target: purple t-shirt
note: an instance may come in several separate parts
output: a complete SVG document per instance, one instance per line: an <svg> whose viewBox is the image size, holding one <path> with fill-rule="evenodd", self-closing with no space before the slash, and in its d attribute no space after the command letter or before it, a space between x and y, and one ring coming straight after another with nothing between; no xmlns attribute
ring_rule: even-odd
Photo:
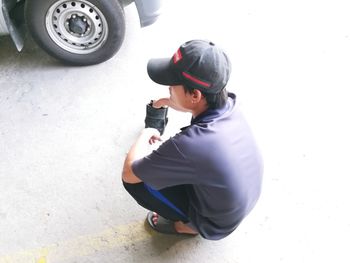
<svg viewBox="0 0 350 263"><path fill-rule="evenodd" d="M191 121L191 125L182 129L182 131L162 144L159 148L146 157L133 162L132 169L136 176L155 189L160 189L177 185L190 185L189 197L190 201L189 214L190 221L204 238L216 240L225 237L233 231L254 206L260 195L263 170L263 163L258 149L250 129L244 117L235 104L235 94L229 94L229 98L225 107L213 110L208 110Z"/></svg>

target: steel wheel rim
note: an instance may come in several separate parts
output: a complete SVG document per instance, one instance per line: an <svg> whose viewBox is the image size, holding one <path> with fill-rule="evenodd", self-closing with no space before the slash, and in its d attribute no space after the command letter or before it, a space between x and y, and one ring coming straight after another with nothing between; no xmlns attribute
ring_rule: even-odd
<svg viewBox="0 0 350 263"><path fill-rule="evenodd" d="M100 10L89 2L84 0L72 1L60 0L50 7L46 15L46 29L51 39L61 48L69 52L77 54L88 54L94 52L103 46L107 39L108 35L108 25L104 16ZM86 29L84 33L70 30L76 23L72 22L79 19L79 25L84 25L78 29Z"/></svg>

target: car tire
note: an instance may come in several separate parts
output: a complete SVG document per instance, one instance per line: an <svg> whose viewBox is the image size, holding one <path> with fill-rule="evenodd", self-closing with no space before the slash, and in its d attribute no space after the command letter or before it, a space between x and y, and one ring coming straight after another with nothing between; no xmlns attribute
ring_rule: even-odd
<svg viewBox="0 0 350 263"><path fill-rule="evenodd" d="M103 62L111 58L119 49L124 39L125 31L125 21L124 12L122 7L118 0L26 0L25 13L25 17L28 29L34 41L50 55L70 65L91 65Z"/></svg>

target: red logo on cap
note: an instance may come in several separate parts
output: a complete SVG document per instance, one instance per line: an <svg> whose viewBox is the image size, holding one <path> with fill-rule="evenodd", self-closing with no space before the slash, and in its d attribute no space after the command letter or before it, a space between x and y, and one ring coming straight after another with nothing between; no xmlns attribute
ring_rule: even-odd
<svg viewBox="0 0 350 263"><path fill-rule="evenodd" d="M173 58L173 62L174 64L178 63L178 60L179 62L182 58L182 56L180 48L179 48L175 54L174 54Z"/></svg>

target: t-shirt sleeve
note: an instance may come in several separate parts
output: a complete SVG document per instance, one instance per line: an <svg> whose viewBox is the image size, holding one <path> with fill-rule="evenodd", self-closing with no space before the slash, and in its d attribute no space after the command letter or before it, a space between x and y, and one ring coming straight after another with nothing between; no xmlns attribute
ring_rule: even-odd
<svg viewBox="0 0 350 263"><path fill-rule="evenodd" d="M158 190L167 187L185 184L194 184L194 170L187 158L179 149L172 138L165 142L156 150L149 155L132 163L132 169L135 175L141 179L145 183Z"/></svg>

